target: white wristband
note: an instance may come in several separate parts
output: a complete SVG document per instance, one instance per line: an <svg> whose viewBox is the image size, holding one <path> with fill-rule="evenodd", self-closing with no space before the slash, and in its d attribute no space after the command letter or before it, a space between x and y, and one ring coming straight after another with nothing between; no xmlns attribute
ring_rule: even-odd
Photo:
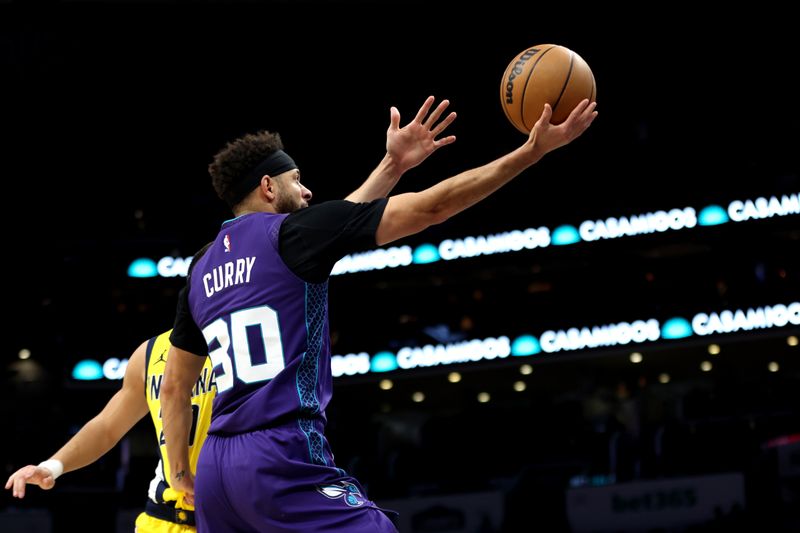
<svg viewBox="0 0 800 533"><path fill-rule="evenodd" d="M42 462L36 467L48 469L52 474L54 481L62 474L64 469L63 464L60 460L53 459L49 459Z"/></svg>

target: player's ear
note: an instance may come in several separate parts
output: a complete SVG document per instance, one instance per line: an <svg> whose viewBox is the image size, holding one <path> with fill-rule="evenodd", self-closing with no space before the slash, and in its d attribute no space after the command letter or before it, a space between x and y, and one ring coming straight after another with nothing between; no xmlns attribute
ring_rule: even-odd
<svg viewBox="0 0 800 533"><path fill-rule="evenodd" d="M261 180L260 186L263 194L269 201L273 201L275 198L276 190L275 180L268 175L264 175Z"/></svg>

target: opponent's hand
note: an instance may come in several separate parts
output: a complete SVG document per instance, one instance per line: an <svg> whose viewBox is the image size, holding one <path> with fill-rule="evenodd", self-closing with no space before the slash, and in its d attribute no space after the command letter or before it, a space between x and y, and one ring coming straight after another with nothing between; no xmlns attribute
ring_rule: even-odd
<svg viewBox="0 0 800 533"><path fill-rule="evenodd" d="M413 121L400 129L400 111L395 107L390 108L390 125L387 131L386 153L391 156L401 173L406 171L418 165L439 148L455 142L456 137L452 135L436 139L456 118L456 113L452 112L439 122L437 122L449 105L449 100L442 100L432 113L430 110L435 100L432 95L426 99Z"/></svg>
<svg viewBox="0 0 800 533"><path fill-rule="evenodd" d="M170 486L175 490L183 493L184 500L191 505L194 505L194 477L192 473L188 470L182 470L176 473L171 473Z"/></svg>
<svg viewBox="0 0 800 533"><path fill-rule="evenodd" d="M535 150L541 155L545 154L569 143L583 134L597 116L596 102L591 102L585 98L574 108L567 119L560 124L556 125L551 124L552 109L549 104L545 104L542 114L532 129L526 144Z"/></svg>
<svg viewBox="0 0 800 533"><path fill-rule="evenodd" d="M54 487L55 481L53 474L49 469L40 467L33 465L28 465L16 471L16 472L9 477L4 489L12 489L12 497L23 498L25 495L26 484L36 485L45 490L48 490Z"/></svg>
<svg viewBox="0 0 800 533"><path fill-rule="evenodd" d="M178 500L179 503L187 505L193 507L195 506L194 501L194 494L186 493L182 493ZM184 505L181 506L184 507Z"/></svg>
<svg viewBox="0 0 800 533"><path fill-rule="evenodd" d="M176 507L185 509L187 505L193 507L194 505L194 495L181 492L170 486L165 489L163 493L163 500L167 502L172 501L176 501Z"/></svg>

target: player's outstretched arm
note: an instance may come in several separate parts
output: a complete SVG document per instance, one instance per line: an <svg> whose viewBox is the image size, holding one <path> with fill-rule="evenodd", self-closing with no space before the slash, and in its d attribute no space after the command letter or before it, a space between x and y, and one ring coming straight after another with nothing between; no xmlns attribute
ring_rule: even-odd
<svg viewBox="0 0 800 533"><path fill-rule="evenodd" d="M164 373L161 389L161 398L163 429L171 477L168 481L172 489L185 493L191 502L195 491L192 471L191 473L188 445L192 421L191 398L192 389L195 385L206 359L172 345L170 349Z"/></svg>
<svg viewBox="0 0 800 533"><path fill-rule="evenodd" d="M144 393L144 367L146 347L146 341L136 349L130 358L125 373L122 387L109 401L101 412L83 426L80 431L49 459L37 465L28 465L18 470L10 476L4 488L12 490L13 497L24 498L27 484L36 485L45 490L53 488L56 479L63 473L79 469L95 462L117 444L120 440L149 410Z"/></svg>
<svg viewBox="0 0 800 533"><path fill-rule="evenodd" d="M552 109L546 104L543 113L532 129L525 143L513 151L483 166L471 169L443 181L421 192L402 194L390 197L376 233L376 241L379 246L416 233L432 225L440 223L484 199L541 159L546 154L571 142L585 132L597 115L594 102L584 100L576 106L566 121L558 125L551 124Z"/></svg>
<svg viewBox="0 0 800 533"><path fill-rule="evenodd" d="M453 134L437 139L456 118L456 112L449 113L444 119L437 123L449 105L449 100L444 100L431 112L435 98L431 95L425 101L413 120L404 127L400 128L400 111L395 107L390 108L390 124L387 131L386 154L383 159L366 180L358 189L344 199L354 202L365 202L384 197L389 194L404 173L420 164L439 148L455 142L456 138Z"/></svg>

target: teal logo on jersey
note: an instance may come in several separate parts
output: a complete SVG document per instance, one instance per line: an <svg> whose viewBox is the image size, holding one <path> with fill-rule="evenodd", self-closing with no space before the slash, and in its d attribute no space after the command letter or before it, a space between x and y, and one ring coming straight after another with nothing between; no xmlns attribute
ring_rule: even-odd
<svg viewBox="0 0 800 533"><path fill-rule="evenodd" d="M348 506L357 507L364 505L366 500L354 484L346 482L340 482L340 483L325 485L318 485L317 490L329 499L335 499L342 498Z"/></svg>

